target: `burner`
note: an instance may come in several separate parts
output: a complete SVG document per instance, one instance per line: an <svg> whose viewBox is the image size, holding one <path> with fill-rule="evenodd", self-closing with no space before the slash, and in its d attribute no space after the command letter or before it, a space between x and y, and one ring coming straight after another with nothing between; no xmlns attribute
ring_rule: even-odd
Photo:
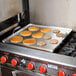
<svg viewBox="0 0 76 76"><path fill-rule="evenodd" d="M69 56L74 50L74 48L70 47L67 47L63 48L63 50L64 54Z"/></svg>
<svg viewBox="0 0 76 76"><path fill-rule="evenodd" d="M76 39L74 39L69 42L68 43L65 47L64 46L61 52L61 54L69 56L76 57L76 42L73 40L76 40Z"/></svg>

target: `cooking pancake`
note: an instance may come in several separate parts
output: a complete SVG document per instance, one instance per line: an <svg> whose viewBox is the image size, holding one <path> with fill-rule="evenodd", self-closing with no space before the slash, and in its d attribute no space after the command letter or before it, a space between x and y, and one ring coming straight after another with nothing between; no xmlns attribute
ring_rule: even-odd
<svg viewBox="0 0 76 76"><path fill-rule="evenodd" d="M23 40L23 44L30 45L35 44L36 43L36 39L34 38L30 38Z"/></svg>
<svg viewBox="0 0 76 76"><path fill-rule="evenodd" d="M52 31L54 32L52 33L59 33L60 31L61 30L56 29Z"/></svg>
<svg viewBox="0 0 76 76"><path fill-rule="evenodd" d="M37 41L37 46L45 46L46 44L46 42L44 41L39 41L38 43Z"/></svg>
<svg viewBox="0 0 76 76"><path fill-rule="evenodd" d="M40 31L46 33L51 31L51 29L49 28L43 28L41 29L40 30Z"/></svg>
<svg viewBox="0 0 76 76"><path fill-rule="evenodd" d="M54 39L50 40L50 43L53 44L57 44L58 42L58 40L57 39Z"/></svg>
<svg viewBox="0 0 76 76"><path fill-rule="evenodd" d="M33 33L30 31L26 30L21 32L20 31L20 35L25 36L29 36Z"/></svg>
<svg viewBox="0 0 76 76"><path fill-rule="evenodd" d="M44 35L44 37L43 38L47 40L52 38L52 36L48 35Z"/></svg>
<svg viewBox="0 0 76 76"><path fill-rule="evenodd" d="M22 41L23 39L23 37L19 36L15 36L11 38L10 41L10 42L17 43Z"/></svg>
<svg viewBox="0 0 76 76"><path fill-rule="evenodd" d="M33 31L38 31L39 29L39 27L35 26L32 26L28 27L28 30Z"/></svg>
<svg viewBox="0 0 76 76"><path fill-rule="evenodd" d="M39 38L43 37L44 34L41 32L35 32L37 33L33 33L32 36L32 37Z"/></svg>
<svg viewBox="0 0 76 76"><path fill-rule="evenodd" d="M63 37L64 34L62 33L57 33L56 36L59 37Z"/></svg>

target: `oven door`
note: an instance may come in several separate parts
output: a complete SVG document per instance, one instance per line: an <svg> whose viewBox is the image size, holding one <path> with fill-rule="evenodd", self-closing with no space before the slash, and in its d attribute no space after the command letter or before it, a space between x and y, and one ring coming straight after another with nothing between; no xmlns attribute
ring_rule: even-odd
<svg viewBox="0 0 76 76"><path fill-rule="evenodd" d="M13 68L1 65L1 75L0 76L44 76L46 75L42 75L40 74L35 72L33 73L25 72L13 69Z"/></svg>

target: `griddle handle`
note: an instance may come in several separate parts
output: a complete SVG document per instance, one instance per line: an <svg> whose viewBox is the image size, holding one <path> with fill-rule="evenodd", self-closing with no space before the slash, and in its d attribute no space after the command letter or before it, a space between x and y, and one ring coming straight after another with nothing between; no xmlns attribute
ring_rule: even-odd
<svg viewBox="0 0 76 76"><path fill-rule="evenodd" d="M20 26L16 26L18 27L14 28L13 33L14 33L20 29L22 27Z"/></svg>

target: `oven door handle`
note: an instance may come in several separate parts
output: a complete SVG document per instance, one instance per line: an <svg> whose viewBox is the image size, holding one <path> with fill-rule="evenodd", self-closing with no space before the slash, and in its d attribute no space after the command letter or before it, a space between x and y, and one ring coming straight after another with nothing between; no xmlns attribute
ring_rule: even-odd
<svg viewBox="0 0 76 76"><path fill-rule="evenodd" d="M19 71L15 70L17 71L12 71L12 75L14 76L18 76L16 74L21 72Z"/></svg>

